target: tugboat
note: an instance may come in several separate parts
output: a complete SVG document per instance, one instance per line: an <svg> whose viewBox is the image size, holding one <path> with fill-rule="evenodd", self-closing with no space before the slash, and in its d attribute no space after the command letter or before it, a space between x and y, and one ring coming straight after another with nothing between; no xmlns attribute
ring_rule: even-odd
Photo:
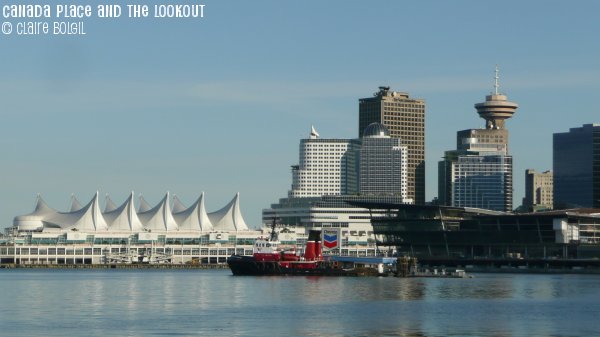
<svg viewBox="0 0 600 337"><path fill-rule="evenodd" d="M256 276L267 275L342 276L388 276L394 274L401 277L465 277L464 272L459 276L444 272L438 273L436 269L433 273L418 269L417 262L415 258L367 258L331 256L324 259L322 253L321 231L315 230L310 230L303 254L299 255L293 250L285 250L280 248L280 243L277 239L275 231L275 225L273 223L269 239L260 238L256 240L253 246L253 256L232 255L226 260L234 276L243 275L252 275ZM382 266L396 264L396 259L401 268L395 272L386 269Z"/></svg>
<svg viewBox="0 0 600 337"><path fill-rule="evenodd" d="M341 275L345 273L343 269L336 269L334 264L323 260L322 254L321 237L321 232L314 230L310 231L303 255L297 255L295 251L287 251L280 248L280 242L276 239L276 235L273 228L269 239L257 239L253 245L253 256L247 256L233 255L226 260L234 276L235 275Z"/></svg>

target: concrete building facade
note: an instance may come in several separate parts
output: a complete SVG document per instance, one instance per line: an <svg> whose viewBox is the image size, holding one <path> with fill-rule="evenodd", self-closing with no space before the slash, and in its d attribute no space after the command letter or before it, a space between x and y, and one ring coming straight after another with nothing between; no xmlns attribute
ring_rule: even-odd
<svg viewBox="0 0 600 337"><path fill-rule="evenodd" d="M324 195L356 194L357 186L357 155L360 144L358 140L344 139L322 139L313 126L309 138L300 140L299 153L299 164L292 166L292 189L288 192L288 197L319 197Z"/></svg>
<svg viewBox="0 0 600 337"><path fill-rule="evenodd" d="M523 204L527 209L528 211L549 210L553 208L553 171L537 172L533 169L527 169L525 173L525 196L523 200Z"/></svg>
<svg viewBox="0 0 600 337"><path fill-rule="evenodd" d="M391 91L389 87L379 87L379 91L375 93L373 97L359 99L359 125L358 132L359 138L367 126L372 123L381 123L389 129L390 137L402 139L402 144L408 148L407 173L407 197L417 204L424 204L425 200L425 100L411 98L408 93Z"/></svg>

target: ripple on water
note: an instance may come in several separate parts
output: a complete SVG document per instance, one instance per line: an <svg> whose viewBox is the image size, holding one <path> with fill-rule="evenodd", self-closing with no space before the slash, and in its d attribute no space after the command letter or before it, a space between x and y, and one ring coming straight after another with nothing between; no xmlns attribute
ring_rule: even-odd
<svg viewBox="0 0 600 337"><path fill-rule="evenodd" d="M233 277L227 270L59 270L17 270L0 270L0 317L1 335L54 336L76 335L97 336L136 336L145 335L168 336L257 336L272 335L305 336L581 336L600 335L600 327L595 323L600 313L600 276L586 275L531 275L479 274L473 279L433 279L298 277Z"/></svg>

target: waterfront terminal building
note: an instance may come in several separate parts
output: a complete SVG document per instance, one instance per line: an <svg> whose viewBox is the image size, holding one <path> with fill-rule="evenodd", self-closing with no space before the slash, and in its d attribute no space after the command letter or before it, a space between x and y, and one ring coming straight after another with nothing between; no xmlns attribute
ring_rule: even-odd
<svg viewBox="0 0 600 337"><path fill-rule="evenodd" d="M440 263L462 263L463 265L512 260L523 263L533 263L541 261L549 263L571 260L578 260L585 264L591 260L598 266L600 255L600 209L576 209L518 214L463 207L374 203L358 203L352 203L357 206L381 210L386 208L390 210L383 216L374 216L372 220L373 229L379 245L394 247L400 255L411 255L423 261L436 261Z"/></svg>
<svg viewBox="0 0 600 337"><path fill-rule="evenodd" d="M168 264L222 264L231 254L252 255L254 241L260 237L269 237L271 229L269 225L277 218L278 225L275 229L278 239L284 247L295 249L299 252L305 245L309 229L337 229L340 244L332 250L325 249L323 254L351 256L374 256L383 254L377 251L370 221L370 210L353 208L337 196L283 199L282 204L270 211L266 210L263 215L264 227L258 230L249 229L241 213L238 193L225 207L213 212L206 212L203 194L188 208L175 196L171 197L168 192L161 201L153 207L140 196L137 211L134 206L134 192L119 207L107 196L104 209L101 211L97 192L88 204L83 205L73 196L69 211L61 212L50 207L38 195L34 211L14 218L13 224L0 239L0 264L128 264L133 263ZM390 202L402 202L399 198L375 199Z"/></svg>
<svg viewBox="0 0 600 337"><path fill-rule="evenodd" d="M252 246L257 236L266 235L263 231L250 230L245 222L241 213L238 194L222 209L208 213L204 207L204 193L188 208L175 196L172 202L169 193L153 208L141 197L137 212L134 207L134 196L133 191L124 203L117 207L107 196L105 208L101 211L97 192L88 204L82 206L76 198L72 197L72 205L69 211L61 212L49 207L39 195L34 211L29 214L15 217L13 225L0 240L0 262L20 264L88 264L111 263L225 263L227 257L233 254L252 254Z"/></svg>
<svg viewBox="0 0 600 337"><path fill-rule="evenodd" d="M392 251L386 247L377 247L376 240L371 223L371 216L384 216L388 209L372 209L354 206L351 202L376 202L389 204L406 202L402 197L388 196L336 195L338 196L325 196L309 198L283 198L269 208L263 209L262 220L264 224L275 223L283 227L322 230L332 230L338 233L339 246L331 250L324 249L324 253L335 255L364 257L369 256L390 255Z"/></svg>

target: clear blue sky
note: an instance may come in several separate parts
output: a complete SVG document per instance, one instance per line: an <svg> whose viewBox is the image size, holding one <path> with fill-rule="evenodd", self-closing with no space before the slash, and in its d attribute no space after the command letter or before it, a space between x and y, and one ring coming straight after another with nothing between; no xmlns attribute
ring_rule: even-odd
<svg viewBox="0 0 600 337"><path fill-rule="evenodd" d="M381 84L426 100L426 130L427 200L437 196L437 163L444 151L454 148L456 131L485 125L472 106L492 90L494 65L500 64L501 90L520 107L507 125L514 162L515 207L521 203L525 168L552 169L552 133L600 120L597 97L600 90L600 1L245 1L207 0L204 20L148 19L86 19L86 37L34 37L0 36L0 227L10 226L14 216L31 212L37 192L54 208L67 210L71 193L87 203L97 189L120 204L132 189L156 204L168 189L189 205L204 190L209 212L222 207L239 191L246 222L258 226L262 209L286 195L291 183L290 165L298 163L298 139L307 136L313 123L322 137L352 138L358 135L358 98L371 96Z"/></svg>

